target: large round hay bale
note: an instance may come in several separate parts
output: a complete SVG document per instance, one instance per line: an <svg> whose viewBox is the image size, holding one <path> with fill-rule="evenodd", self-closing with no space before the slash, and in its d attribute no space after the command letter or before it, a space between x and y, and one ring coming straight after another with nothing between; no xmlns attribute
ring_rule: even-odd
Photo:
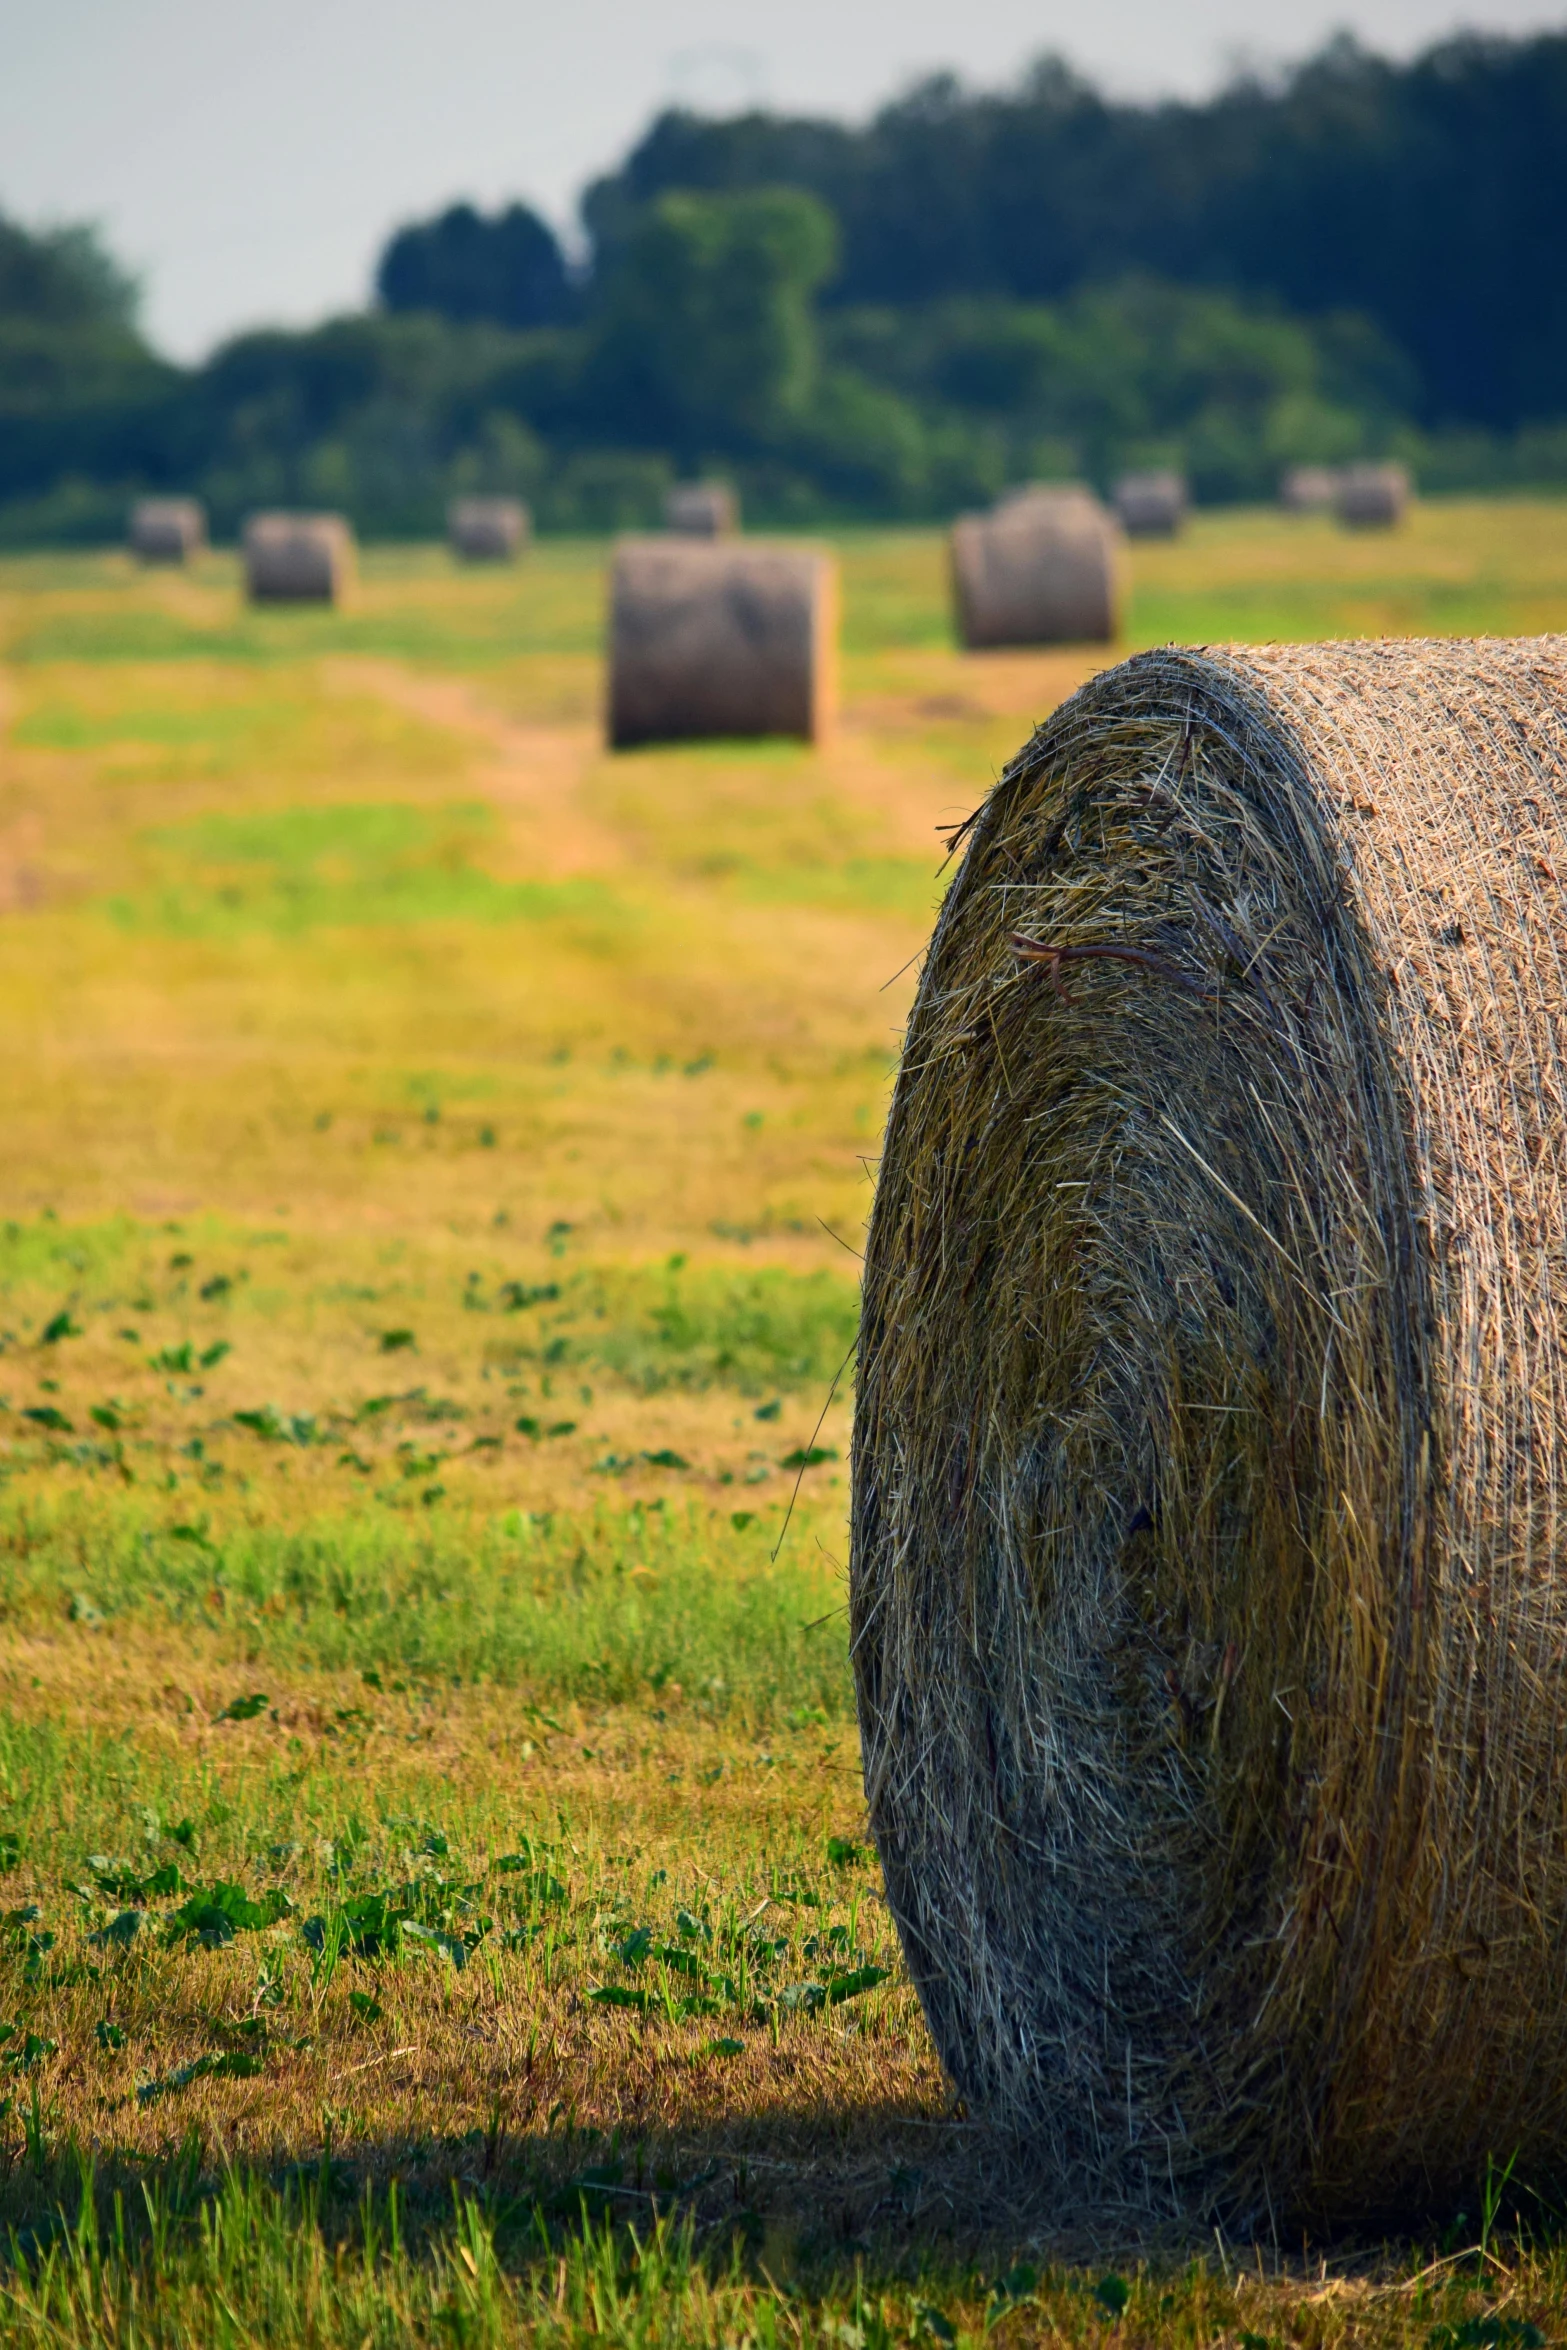
<svg viewBox="0 0 1567 2350"><path fill-rule="evenodd" d="M737 494L729 484L719 481L696 481L676 484L667 492L664 503L665 526L669 531L681 535L705 538L722 538L734 535L739 526L739 508Z"/></svg>
<svg viewBox="0 0 1567 2350"><path fill-rule="evenodd" d="M1393 527L1401 521L1409 501L1410 485L1407 468L1397 463L1349 465L1339 474L1335 505L1339 520L1347 526L1364 528Z"/></svg>
<svg viewBox="0 0 1567 2350"><path fill-rule="evenodd" d="M531 532L531 514L524 502L510 497L468 496L452 500L447 509L448 542L455 557L468 562L505 562L514 561Z"/></svg>
<svg viewBox="0 0 1567 2350"><path fill-rule="evenodd" d="M1129 537L1172 537L1180 532L1186 517L1188 500L1185 479L1177 472L1166 469L1125 473L1115 482L1112 505L1120 525Z"/></svg>
<svg viewBox="0 0 1567 2350"><path fill-rule="evenodd" d="M151 497L136 500L132 507L127 531L131 552L144 564L181 564L202 551L208 538L204 505L193 497Z"/></svg>
<svg viewBox="0 0 1567 2350"><path fill-rule="evenodd" d="M938 922L904 1046L868 1241L854 1439L852 1630L868 1806L909 1963L941 2056L970 2101L1030 2137L1065 2200L1360 2220L1468 2190L1490 2154L1538 2181L1567 2148L1567 1573L1567 637L1525 642L1372 643L1140 655L1086 685L1028 742L979 813Z"/></svg>
<svg viewBox="0 0 1567 2350"><path fill-rule="evenodd" d="M1279 502L1286 511L1296 513L1331 512L1339 495L1340 469L1324 465L1302 464L1287 468L1279 480Z"/></svg>
<svg viewBox="0 0 1567 2350"><path fill-rule="evenodd" d="M814 550L749 543L729 545L650 537L622 539L616 551L611 584L609 734L613 746L717 736L789 735L818 740L830 720L835 684L837 610L836 569L831 557Z"/></svg>
<svg viewBox="0 0 1567 2350"><path fill-rule="evenodd" d="M1114 526L1100 503L1086 490L1038 486L1014 492L989 513L960 516L952 528L949 551L959 640L970 649L1010 646L1109 641L1117 633L1119 610L1118 548Z"/></svg>
<svg viewBox="0 0 1567 2350"><path fill-rule="evenodd" d="M337 514L269 512L251 516L244 526L243 553L247 591L252 601L340 601L353 581L355 548L352 530L346 519Z"/></svg>

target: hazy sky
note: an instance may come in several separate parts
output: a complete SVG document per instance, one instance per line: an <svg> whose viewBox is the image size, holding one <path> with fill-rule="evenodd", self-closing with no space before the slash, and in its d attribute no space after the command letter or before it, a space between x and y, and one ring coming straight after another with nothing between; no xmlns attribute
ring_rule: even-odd
<svg viewBox="0 0 1567 2350"><path fill-rule="evenodd" d="M95 218L145 281L150 332L170 352L195 356L227 331L262 320L301 322L363 300L374 256L390 225L465 195L485 203L520 194L567 226L583 182L618 159L657 106L677 100L718 112L755 102L855 117L934 67L993 85L1044 49L1056 49L1115 91L1140 95L1210 89L1236 61L1296 58L1346 22L1372 46L1404 54L1464 22L1502 31L1561 23L1564 9L1516 0L1277 0L1265 10L1246 0L879 0L468 0L92 0L0 0L0 209L25 220Z"/></svg>

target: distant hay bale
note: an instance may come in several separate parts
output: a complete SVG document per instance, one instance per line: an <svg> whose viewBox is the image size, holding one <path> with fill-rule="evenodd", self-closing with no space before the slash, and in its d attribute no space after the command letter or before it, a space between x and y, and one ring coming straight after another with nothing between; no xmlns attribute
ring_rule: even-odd
<svg viewBox="0 0 1567 2350"><path fill-rule="evenodd" d="M1093 494L1075 486L1032 485L1008 494L990 513L960 516L951 531L950 556L958 635L969 649L1112 640L1118 628L1118 550L1113 523Z"/></svg>
<svg viewBox="0 0 1567 2350"><path fill-rule="evenodd" d="M447 509L448 541L454 555L469 562L508 562L514 560L532 531L529 507L517 499L494 496L467 496L452 501Z"/></svg>
<svg viewBox="0 0 1567 2350"><path fill-rule="evenodd" d="M1286 511L1297 513L1327 512L1332 510L1339 494L1340 469L1323 465L1296 465L1286 469L1280 479L1279 501Z"/></svg>
<svg viewBox="0 0 1567 2350"><path fill-rule="evenodd" d="M1055 482L1034 480L1013 484L1001 492L990 511L1000 514L1024 506L1052 505L1060 508L1102 513L1103 509L1095 492L1086 484L1078 482Z"/></svg>
<svg viewBox="0 0 1567 2350"><path fill-rule="evenodd" d="M1365 2222L1465 2193L1500 2148L1527 2180L1560 2173L1567 2112L1567 636L1524 642L1375 643L1144 653L1088 683L1026 744L978 814L938 922L905 1042L868 1239L856 1402L851 1617L867 1798L893 1910L938 2050L972 2106L1023 2132L1069 2204Z"/></svg>
<svg viewBox="0 0 1567 2350"><path fill-rule="evenodd" d="M1407 468L1397 463L1351 465L1343 469L1339 477L1335 504L1339 521L1351 527L1374 528L1395 526L1402 520L1409 501L1410 486Z"/></svg>
<svg viewBox="0 0 1567 2350"><path fill-rule="evenodd" d="M205 548L207 537L205 508L198 499L185 497L140 498L132 506L128 531L130 550L144 564L182 564Z"/></svg>
<svg viewBox="0 0 1567 2350"><path fill-rule="evenodd" d="M616 551L611 585L609 735L613 746L704 737L786 735L818 740L830 719L835 681L837 608L836 567L830 557L816 551L749 543L728 545L650 537L622 539Z"/></svg>
<svg viewBox="0 0 1567 2350"><path fill-rule="evenodd" d="M739 526L739 508L737 495L731 486L719 481L699 481L675 484L666 494L664 508L666 528L675 534L706 538L724 538L734 535Z"/></svg>
<svg viewBox="0 0 1567 2350"><path fill-rule="evenodd" d="M340 601L351 585L354 573L355 545L351 526L338 514L269 512L252 516L244 526L243 551L247 591L252 601Z"/></svg>
<svg viewBox="0 0 1567 2350"><path fill-rule="evenodd" d="M1177 535L1185 522L1188 500L1185 479L1178 473L1169 469L1126 473L1114 484L1113 505L1117 519L1129 537L1168 537Z"/></svg>

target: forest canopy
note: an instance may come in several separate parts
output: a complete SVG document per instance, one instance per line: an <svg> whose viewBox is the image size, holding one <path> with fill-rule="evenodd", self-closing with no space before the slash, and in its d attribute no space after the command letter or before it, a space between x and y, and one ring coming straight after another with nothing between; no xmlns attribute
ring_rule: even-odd
<svg viewBox="0 0 1567 2350"><path fill-rule="evenodd" d="M1567 203L1567 34L1509 40L1462 35L1398 65L1342 40L1276 81L1243 77L1205 103L1115 103L1053 58L999 93L928 79L859 126L755 112L722 120L669 110L582 202L586 249L573 265L547 222L519 201L490 214L460 203L387 238L369 308L309 330L256 329L186 371L161 361L138 332L136 289L89 230L34 232L0 219L0 538L95 537L117 529L124 498L143 485L199 489L223 531L253 505L290 500L344 506L369 533L429 531L454 490L494 487L531 497L546 527L604 528L649 519L674 474L714 466L737 478L757 518L940 516L1028 475L1082 475L1103 484L1128 463L1177 462L1208 501L1266 496L1285 463L1397 453L1432 487L1567 481L1567 278L1557 254Z"/></svg>

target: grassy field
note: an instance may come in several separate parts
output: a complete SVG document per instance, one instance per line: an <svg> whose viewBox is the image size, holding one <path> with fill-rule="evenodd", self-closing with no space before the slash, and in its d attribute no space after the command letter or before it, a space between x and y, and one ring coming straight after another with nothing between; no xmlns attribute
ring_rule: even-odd
<svg viewBox="0 0 1567 2350"><path fill-rule="evenodd" d="M834 742L605 754L599 728L603 547L546 544L514 572L460 575L433 549L372 551L349 611L247 613L221 555L187 578L63 555L0 563L0 949L7 1142L0 1213L0 1957L0 2334L44 2342L577 2340L776 2345L1062 2339L1075 2345L1403 2343L1530 2350L1562 2331L1563 2257L1499 2234L1484 2190L1442 2241L1322 2269L1299 2243L1154 2256L1055 2238L1021 2165L956 2107L932 2057L866 1846L843 1622L847 1444L856 1262L899 1029L941 884L942 829L967 815L1028 729L1104 655L960 655L951 646L934 534L845 539L845 715ZM1380 539L1254 513L1200 520L1183 543L1136 550L1128 642L1567 627L1567 507L1451 503Z"/></svg>

